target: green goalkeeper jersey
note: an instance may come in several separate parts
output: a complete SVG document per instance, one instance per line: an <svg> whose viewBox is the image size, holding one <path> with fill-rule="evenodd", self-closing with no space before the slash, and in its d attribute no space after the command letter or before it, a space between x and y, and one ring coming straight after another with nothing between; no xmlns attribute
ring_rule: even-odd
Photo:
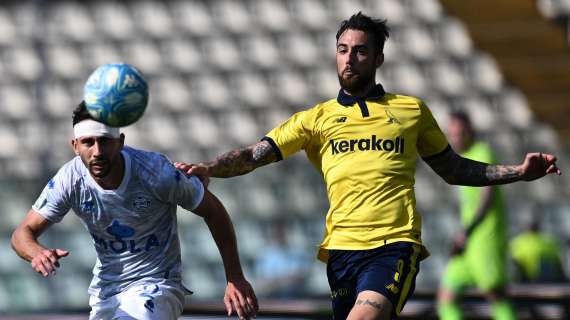
<svg viewBox="0 0 570 320"><path fill-rule="evenodd" d="M469 238L469 246L482 248L492 245L506 246L507 237L507 230L506 213L504 207L500 188L497 186L493 186L493 196L492 203L486 214L484 219L474 230ZM473 221L480 205L481 194L482 188L461 186L460 189L460 198L461 222L466 229ZM475 142L470 148L461 154L463 157L487 163L495 163L495 155L488 144L480 142Z"/></svg>

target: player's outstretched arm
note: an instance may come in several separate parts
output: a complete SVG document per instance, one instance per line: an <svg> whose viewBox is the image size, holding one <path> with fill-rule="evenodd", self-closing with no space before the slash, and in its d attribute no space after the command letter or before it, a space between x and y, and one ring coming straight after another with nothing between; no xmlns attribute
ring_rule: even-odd
<svg viewBox="0 0 570 320"><path fill-rule="evenodd" d="M11 242L12 247L17 254L26 261L30 262L34 270L46 277L56 273L56 268L60 267L59 259L68 255L68 251L60 249L52 249L43 247L36 239L52 224L32 209L28 213L25 218L15 230L12 235Z"/></svg>
<svg viewBox="0 0 570 320"><path fill-rule="evenodd" d="M268 141L260 141L250 146L230 151L219 156L213 161L197 164L189 164L178 162L174 163L177 168L190 175L195 175L201 177L217 177L224 178L242 175L250 172L257 168L276 161L277 157L273 148Z"/></svg>
<svg viewBox="0 0 570 320"><path fill-rule="evenodd" d="M248 319L256 316L258 309L258 304L256 296L252 287L245 277L243 273L238 253L237 242L233 225L226 210L220 201L211 193L207 190L205 190L204 198L200 204L193 212L203 217L212 235L221 254L227 280L227 285L224 296L224 302L229 317L235 311L240 319Z"/></svg>
<svg viewBox="0 0 570 320"><path fill-rule="evenodd" d="M434 157L429 157L425 160L428 165L449 184L457 185L478 186L505 184L523 180L524 181L531 181L553 173L560 175L561 171L556 165L556 157L550 154L536 153L528 153L525 158L522 164L516 165L497 165L484 163L461 157L450 148L447 151Z"/></svg>

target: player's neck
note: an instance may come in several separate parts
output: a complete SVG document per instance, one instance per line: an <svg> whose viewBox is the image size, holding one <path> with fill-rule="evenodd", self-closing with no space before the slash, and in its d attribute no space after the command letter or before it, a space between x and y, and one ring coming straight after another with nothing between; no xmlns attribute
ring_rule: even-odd
<svg viewBox="0 0 570 320"><path fill-rule="evenodd" d="M349 90L343 88L343 91L347 94L354 97L365 97L376 85L376 83L375 82L371 82L359 89L349 91Z"/></svg>
<svg viewBox="0 0 570 320"><path fill-rule="evenodd" d="M121 184L124 177L125 169L125 159L121 153L119 159L111 166L111 170L107 176L100 178L93 177L97 184L106 190L113 190L117 189Z"/></svg>

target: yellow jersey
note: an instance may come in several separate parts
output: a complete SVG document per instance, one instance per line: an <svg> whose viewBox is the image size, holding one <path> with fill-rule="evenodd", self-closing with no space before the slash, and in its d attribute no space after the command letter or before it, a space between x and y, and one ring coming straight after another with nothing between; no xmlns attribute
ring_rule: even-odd
<svg viewBox="0 0 570 320"><path fill-rule="evenodd" d="M421 216L416 210L414 190L414 177L418 153L423 158L439 154L449 149L449 144L430 111L422 101L413 97L385 93L382 86L378 85L364 98L355 98L346 94L341 89L337 98L318 104L307 110L296 113L289 119L269 132L264 138L274 147L279 160L284 159L300 150L304 150L310 161L321 174L325 182L330 207L326 217L326 229L318 254L320 260L326 262L328 258L328 249L351 250L368 250L398 241L405 241L421 244ZM429 255L424 248L423 257Z"/></svg>

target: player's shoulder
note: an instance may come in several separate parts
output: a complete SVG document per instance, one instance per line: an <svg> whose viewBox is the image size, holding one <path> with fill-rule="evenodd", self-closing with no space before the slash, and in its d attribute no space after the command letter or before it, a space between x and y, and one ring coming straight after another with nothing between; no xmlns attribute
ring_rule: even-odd
<svg viewBox="0 0 570 320"><path fill-rule="evenodd" d="M88 173L87 169L79 156L77 156L61 166L56 175L60 180L64 180L75 181L84 178Z"/></svg>
<svg viewBox="0 0 570 320"><path fill-rule="evenodd" d="M329 113L329 111L334 111L334 110L339 108L339 104L336 98L333 98L328 100L320 102L305 110L304 112L306 112L308 116L309 115L314 117L318 117Z"/></svg>
<svg viewBox="0 0 570 320"><path fill-rule="evenodd" d="M131 160L132 166L138 173L142 173L154 176L161 174L165 170L173 169L174 168L171 162L166 155L158 152L138 149L132 147L126 146L122 149L128 156Z"/></svg>
<svg viewBox="0 0 570 320"><path fill-rule="evenodd" d="M425 107L425 104L423 100L417 97L399 94L394 93L386 92L384 96L383 101L390 106L396 106L401 107L418 109L423 106Z"/></svg>
<svg viewBox="0 0 570 320"><path fill-rule="evenodd" d="M157 186L169 181L179 172L174 166L168 157L162 153L133 148L134 147L125 146L123 150L131 160L131 166L134 174L138 176L142 182L152 186L152 185Z"/></svg>

